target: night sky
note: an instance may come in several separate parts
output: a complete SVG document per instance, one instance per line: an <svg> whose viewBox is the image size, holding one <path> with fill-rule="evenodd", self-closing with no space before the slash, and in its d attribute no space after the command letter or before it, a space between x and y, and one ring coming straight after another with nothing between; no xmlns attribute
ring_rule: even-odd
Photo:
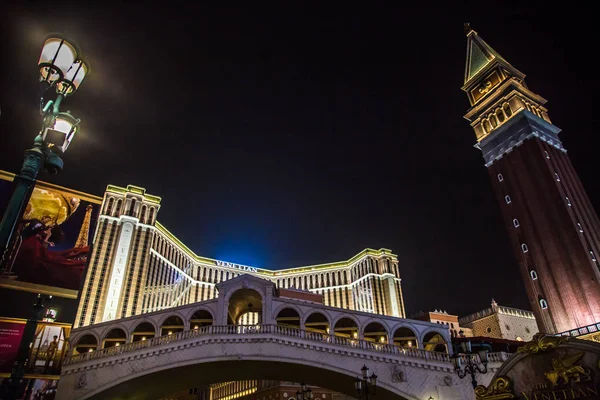
<svg viewBox="0 0 600 400"><path fill-rule="evenodd" d="M547 3L500 2L450 8L366 8L307 6L238 9L184 8L163 1L160 8L151 8L149 1L125 7L122 2L29 3L1 9L0 169L16 172L41 123L38 108L37 60L46 32L63 32L74 38L92 64L92 73L74 96L65 100L63 107L82 119L82 128L64 157L65 171L55 177L42 172L39 179L102 196L106 184L138 185L163 198L159 220L198 255L273 269L345 260L365 248L390 248L398 255L407 312L443 309L461 316L487 307L493 297L502 305L529 309L525 293L480 152L474 148L475 135L463 116L470 105L462 90L466 47L463 25L466 21L511 64L526 74L529 88L547 99L550 117L563 131L561 138L597 210L600 206L600 181L595 179L598 112L593 105L600 86L594 56L600 42L592 9L548 10Z"/></svg>

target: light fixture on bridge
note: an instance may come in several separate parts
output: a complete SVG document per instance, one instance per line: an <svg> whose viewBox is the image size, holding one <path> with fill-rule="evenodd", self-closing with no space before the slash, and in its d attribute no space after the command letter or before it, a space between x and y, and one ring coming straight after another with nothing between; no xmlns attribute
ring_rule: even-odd
<svg viewBox="0 0 600 400"><path fill-rule="evenodd" d="M355 388L358 395L360 397L364 395L365 400L368 400L370 394L375 394L377 383L377 375L373 372L369 377L369 368L364 365L361 369L362 374L362 378L357 377L355 380Z"/></svg>
<svg viewBox="0 0 600 400"><path fill-rule="evenodd" d="M460 354L456 353L452 356L452 361L454 365L454 369L458 376L462 379L468 374L471 376L473 388L477 387L477 382L475 378L476 373L487 374L488 354L488 350L484 348L481 348L477 351L473 352L470 340L465 341L461 342L460 346L466 362L466 363L463 367L463 361ZM479 363L477 359L477 358L479 358Z"/></svg>

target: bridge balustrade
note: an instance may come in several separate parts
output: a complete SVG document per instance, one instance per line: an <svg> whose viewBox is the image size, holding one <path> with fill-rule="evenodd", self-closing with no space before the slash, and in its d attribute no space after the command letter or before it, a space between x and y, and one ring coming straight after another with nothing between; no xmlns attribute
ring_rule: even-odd
<svg viewBox="0 0 600 400"><path fill-rule="evenodd" d="M184 340L212 335L239 335L270 334L345 347L421 359L446 362L450 360L448 354L407 347L400 347L396 345L356 339L277 325L210 325L194 329L135 342L72 356L64 361L67 365L103 358L136 350L153 347Z"/></svg>

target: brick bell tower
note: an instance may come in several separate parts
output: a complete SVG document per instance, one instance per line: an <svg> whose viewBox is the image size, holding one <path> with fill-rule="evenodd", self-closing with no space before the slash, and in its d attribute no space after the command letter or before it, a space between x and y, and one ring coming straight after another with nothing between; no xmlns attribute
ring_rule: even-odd
<svg viewBox="0 0 600 400"><path fill-rule="evenodd" d="M466 23L467 53L463 91L467 94L471 106L465 116L475 131L477 142L475 147L481 150L508 231L530 302L541 333L560 333L600 322L600 222L558 136L560 129L552 124L545 106L546 100L529 89L524 81L525 75L510 64L488 45L470 26Z"/></svg>

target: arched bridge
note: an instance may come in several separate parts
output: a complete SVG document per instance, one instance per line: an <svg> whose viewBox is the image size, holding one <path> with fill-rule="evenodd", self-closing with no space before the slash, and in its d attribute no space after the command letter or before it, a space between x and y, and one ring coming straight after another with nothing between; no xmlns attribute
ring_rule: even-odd
<svg viewBox="0 0 600 400"><path fill-rule="evenodd" d="M449 339L447 330L436 324L333 308L301 300L274 297L268 282L247 275L224 283L218 299L75 329L70 338L73 355L65 360L56 399L155 399L202 384L251 379L266 380L303 381L355 397L353 381L364 364L379 376L377 400L395 399L474 399L474 394L469 382L458 378L453 371L447 352L428 351L423 348L441 349ZM503 355L492 355L492 360L502 361ZM240 324L249 320L251 325Z"/></svg>

